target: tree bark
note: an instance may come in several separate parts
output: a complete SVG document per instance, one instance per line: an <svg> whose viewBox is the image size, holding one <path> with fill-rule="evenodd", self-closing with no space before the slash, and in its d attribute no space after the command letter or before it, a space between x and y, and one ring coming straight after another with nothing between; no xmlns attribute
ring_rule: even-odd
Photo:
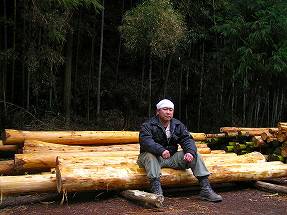
<svg viewBox="0 0 287 215"><path fill-rule="evenodd" d="M96 111L97 117L97 121L100 113L101 101L101 83L102 65L102 58L103 48L104 32L104 28L105 8L105 0L103 0L102 3L102 8L103 6L102 13L101 30L101 35L100 52L99 62L98 77L97 95L97 113Z"/></svg>
<svg viewBox="0 0 287 215"><path fill-rule="evenodd" d="M6 130L2 133L3 144L19 144L24 143L24 141L30 139L44 141L54 143L66 144L77 145L75 144L82 145L90 144L101 145L99 144L107 145L111 144L134 143L138 143L139 139L138 138L139 132L131 131L24 131L8 129L4 129Z"/></svg>
<svg viewBox="0 0 287 215"><path fill-rule="evenodd" d="M114 166L102 167L67 165L66 167L64 163L59 163L56 169L57 181L57 188L59 192L75 192L89 190L112 190L135 189L145 188L149 186L145 170L135 165ZM209 178L212 183L217 183L237 181L264 180L273 177L279 177L286 176L287 172L287 168L286 165L279 162L263 162L261 163L231 164L216 165L207 167L212 173ZM195 185L198 183L196 178L195 178L190 170L176 170L167 168L163 168L162 173L161 182L163 186L168 186L170 187L184 185L184 186Z"/></svg>
<svg viewBox="0 0 287 215"><path fill-rule="evenodd" d="M262 189L266 191L278 193L283 193L287 194L287 187L285 186L273 184L261 181L257 181L256 183L255 181L255 187L260 188L258 189Z"/></svg>
<svg viewBox="0 0 287 215"><path fill-rule="evenodd" d="M3 144L22 144L26 140L37 140L46 142L63 144L76 145L88 145L86 144L95 145L107 145L112 144L135 143L139 143L139 132L135 131L25 131L21 130L5 129L2 133ZM190 133L194 141L204 141L207 139L205 133Z"/></svg>
<svg viewBox="0 0 287 215"><path fill-rule="evenodd" d="M15 154L15 165L17 170L33 170L35 171L46 170L50 168L56 167L56 160L57 156L64 157L71 157L69 158L85 156L96 157L105 157L105 160L108 164L109 161L106 161L106 158L110 157L114 157L125 158L132 157L136 158L139 154L139 151L94 151L96 152L90 151L44 151L46 152L41 152L25 154ZM211 153L211 150L208 148L198 148L198 151L203 157L208 156L212 156L217 158L221 156L227 156L223 153L217 154ZM233 155L228 155L229 157Z"/></svg>
<svg viewBox="0 0 287 215"><path fill-rule="evenodd" d="M11 175L15 173L14 166L14 160L3 160L5 161L0 161L0 175Z"/></svg>
<svg viewBox="0 0 287 215"><path fill-rule="evenodd" d="M56 178L55 174L48 173L46 174L32 175L10 176L1 177L0 183L1 193L5 195L18 194L36 193L45 192L54 192L57 190L56 187Z"/></svg>
<svg viewBox="0 0 287 215"><path fill-rule="evenodd" d="M125 190L120 193L122 196L130 200L136 201L136 202L144 205L145 206L150 206L157 207L159 208L163 206L164 197L161 195L157 195L152 193L148 193L143 191L135 190Z"/></svg>

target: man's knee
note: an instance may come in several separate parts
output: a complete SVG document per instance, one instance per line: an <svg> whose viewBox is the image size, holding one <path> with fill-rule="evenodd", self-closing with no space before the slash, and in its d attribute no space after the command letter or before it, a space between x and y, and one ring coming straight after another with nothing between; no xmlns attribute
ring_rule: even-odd
<svg viewBox="0 0 287 215"><path fill-rule="evenodd" d="M142 166L148 166L146 165L150 166L152 164L158 164L159 166L158 158L154 155L153 154L148 152L145 152L141 154L140 155L138 159L138 164L140 164Z"/></svg>

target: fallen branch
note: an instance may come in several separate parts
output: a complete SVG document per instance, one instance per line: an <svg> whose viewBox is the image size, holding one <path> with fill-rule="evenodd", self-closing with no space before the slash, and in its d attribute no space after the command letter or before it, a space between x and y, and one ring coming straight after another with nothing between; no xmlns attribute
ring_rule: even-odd
<svg viewBox="0 0 287 215"><path fill-rule="evenodd" d="M283 193L287 194L287 188L286 186L278 185L273 184L261 181L257 181L256 183L255 181L255 187L271 192Z"/></svg>
<svg viewBox="0 0 287 215"><path fill-rule="evenodd" d="M159 208L163 206L164 197L162 195L158 195L151 193L146 192L137 190L125 190L120 193L122 196L130 200L132 200L139 203L144 205L145 206L150 206L157 207Z"/></svg>

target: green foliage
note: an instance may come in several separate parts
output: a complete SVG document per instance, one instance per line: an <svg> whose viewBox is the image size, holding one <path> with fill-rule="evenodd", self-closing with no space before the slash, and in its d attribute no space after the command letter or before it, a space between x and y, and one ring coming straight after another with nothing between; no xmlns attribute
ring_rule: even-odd
<svg viewBox="0 0 287 215"><path fill-rule="evenodd" d="M127 12L126 13L123 18L123 23L120 30L125 41L125 46L130 50L141 53L142 51L146 50L151 52L151 54L162 58L169 54L174 53L179 42L184 36L185 32L185 25L183 21L183 17L179 13L173 9L172 5L169 0L147 0L142 3L135 8Z"/></svg>
<svg viewBox="0 0 287 215"><path fill-rule="evenodd" d="M286 55L287 29L286 15L287 11L287 3L281 0L271 1L264 1L259 0L251 2L247 1L232 1L233 6L227 13L223 14L224 18L218 21L218 25L213 28L214 31L221 34L226 38L228 43L232 44L236 44L236 50L229 55L238 55L238 61L233 63L238 65L238 70L241 74L247 70L257 73L268 72L274 73L286 71Z"/></svg>
<svg viewBox="0 0 287 215"><path fill-rule="evenodd" d="M84 6L84 7L93 6L96 11L97 11L102 8L101 3L100 5L99 0L49 0L52 1L57 2L61 5L62 5L66 8L78 8Z"/></svg>

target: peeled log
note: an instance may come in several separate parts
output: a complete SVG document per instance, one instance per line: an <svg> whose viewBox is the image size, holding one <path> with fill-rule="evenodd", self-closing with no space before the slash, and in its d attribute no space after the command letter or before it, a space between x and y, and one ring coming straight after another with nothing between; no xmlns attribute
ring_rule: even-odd
<svg viewBox="0 0 287 215"><path fill-rule="evenodd" d="M15 144L19 144L24 143L25 140L36 140L48 142L52 143L74 145L109 145L116 144L135 143L139 143L139 132L135 131L27 131L19 130L5 129L2 134L3 143L8 145ZM205 133L190 133L195 141L204 141L207 139Z"/></svg>
<svg viewBox="0 0 287 215"><path fill-rule="evenodd" d="M20 154L15 154L15 169L18 171L46 171L52 168L56 167L56 160L57 156L66 157L81 157L85 156L108 157L133 157L138 156L139 152L137 151L122 151L100 152L58 152L55 151L47 153L42 152L42 153ZM198 152L202 154L211 154L209 155L214 156L217 154L212 154L218 150L214 150L212 151L208 148L200 148L199 147ZM218 153L219 156L223 153ZM212 153L209 152L211 151Z"/></svg>
<svg viewBox="0 0 287 215"><path fill-rule="evenodd" d="M0 175L9 175L14 174L14 160L2 160L4 161L0 161Z"/></svg>
<svg viewBox="0 0 287 215"><path fill-rule="evenodd" d="M24 141L30 139L44 141L53 143L66 144L76 145L93 144L99 145L104 144L109 145L107 144L112 144L119 143L117 144L128 143L135 143L139 142L138 139L139 132L131 131L24 131L18 130L6 129L2 134L3 144L17 144L24 143Z"/></svg>
<svg viewBox="0 0 287 215"><path fill-rule="evenodd" d="M72 146L61 144L50 143L42 141L34 140L25 140L23 150L23 154L29 153L48 152L78 152L76 151L83 152L88 152L109 151L138 151L141 149L140 148L139 144L123 144L119 145L97 146ZM200 143L201 144L196 144L197 148L204 148L209 149L207 145L208 144L204 144ZM5 145L8 146L14 146L12 145Z"/></svg>
<svg viewBox="0 0 287 215"><path fill-rule="evenodd" d="M23 153L54 152L101 152L107 151L105 152L114 151L139 151L139 144L124 144L118 145L98 146L72 146L68 145L51 143L42 141L34 140L25 140L24 146L23 149Z"/></svg>
<svg viewBox="0 0 287 215"><path fill-rule="evenodd" d="M225 138L226 136L226 134L224 133L220 133L218 134L206 134L206 137L211 139L214 138Z"/></svg>
<svg viewBox="0 0 287 215"><path fill-rule="evenodd" d="M74 152L68 153L70 152L64 153L57 152L45 153L21 154L16 154L15 157L15 169L19 171L24 170L48 170L51 168L56 167L56 160L57 156L68 157L76 157L87 156L110 157L114 156L118 157L137 156L139 152L137 151L120 151L118 152Z"/></svg>
<svg viewBox="0 0 287 215"><path fill-rule="evenodd" d="M18 150L18 146L16 145L0 145L0 152L4 152L4 151L8 152L8 151L12 152L16 152Z"/></svg>
<svg viewBox="0 0 287 215"><path fill-rule="evenodd" d="M91 156L71 157L67 156L65 157L57 157L57 163L61 163L65 164L65 166L69 165L76 166L98 166L115 165L136 164L137 158L137 156L133 157L97 157ZM215 165L224 164L231 163L229 164L242 163L249 163L266 162L265 158L261 153L257 152L253 152L248 154L237 156L238 155L232 153L228 154L219 154L216 156L214 156L210 154L205 154L201 155L201 156L204 161L206 165Z"/></svg>
<svg viewBox="0 0 287 215"><path fill-rule="evenodd" d="M73 166L71 165L65 166L65 164L59 163L56 169L57 183L57 188L59 192L75 192L89 190L113 190L136 189L145 188L149 186L145 171L144 169L132 164L119 166L107 166L103 167L87 166ZM287 175L287 166L281 162L260 162L258 163L231 164L207 166L209 170L212 174L209 178L212 183L217 183L237 181L264 180L273 177L282 177ZM176 170L167 168L163 168L161 180L163 186L168 186L170 187L183 185L185 186L194 185L198 183L196 178L193 175L191 170Z"/></svg>
<svg viewBox="0 0 287 215"><path fill-rule="evenodd" d="M49 192L53 192L57 190L56 187L56 178L55 174L47 173L48 174L38 175L32 175L10 176L1 176L0 179L0 190L2 194L17 194L32 193Z"/></svg>
<svg viewBox="0 0 287 215"><path fill-rule="evenodd" d="M255 131L262 132L269 131L269 129L277 130L275 129L277 128L255 128L239 127L221 127L220 130L220 132L233 132L248 131Z"/></svg>

